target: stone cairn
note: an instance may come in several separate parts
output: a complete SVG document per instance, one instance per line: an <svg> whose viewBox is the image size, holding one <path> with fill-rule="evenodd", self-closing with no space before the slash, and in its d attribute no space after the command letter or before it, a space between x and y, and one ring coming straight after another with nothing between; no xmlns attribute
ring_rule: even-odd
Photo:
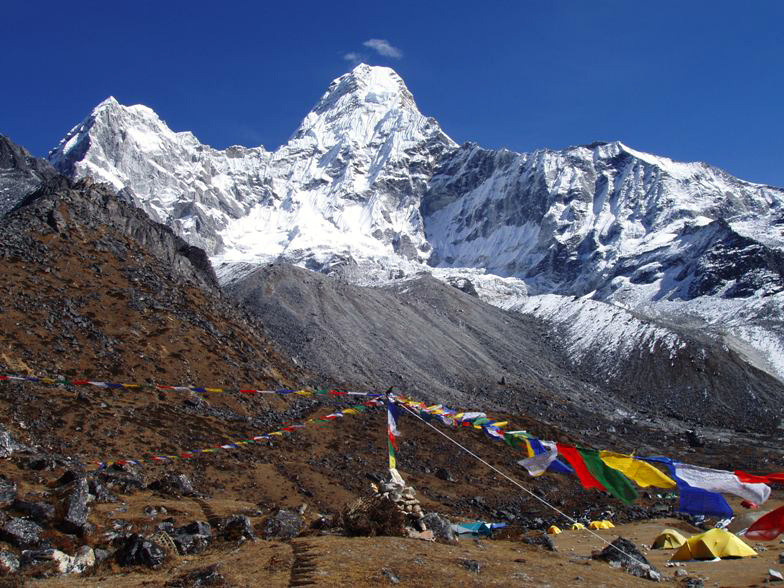
<svg viewBox="0 0 784 588"><path fill-rule="evenodd" d="M407 536L430 541L434 540L434 533L428 529L424 521L425 517L413 487L406 485L396 470L390 470L391 480L370 484L374 495L359 498L344 507L340 517L342 527L351 535L358 536Z"/></svg>
<svg viewBox="0 0 784 588"><path fill-rule="evenodd" d="M418 531L423 532L427 530L423 521L424 515L420 503L416 498L414 488L405 484L401 477L393 475L390 481L381 482L379 487L374 484L373 486L376 491L375 497L388 499L394 503L395 507L405 515L407 523Z"/></svg>

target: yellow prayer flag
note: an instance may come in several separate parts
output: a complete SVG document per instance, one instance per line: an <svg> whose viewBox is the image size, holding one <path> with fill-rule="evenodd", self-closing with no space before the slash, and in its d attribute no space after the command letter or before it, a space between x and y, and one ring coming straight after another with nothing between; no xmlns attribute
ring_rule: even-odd
<svg viewBox="0 0 784 588"><path fill-rule="evenodd" d="M661 471L647 462L637 459L630 455L621 454L605 450L600 452L600 457L606 465L621 472L641 487L676 488L676 483Z"/></svg>
<svg viewBox="0 0 784 588"><path fill-rule="evenodd" d="M535 454L530 442L526 437L525 441L527 453L527 457L533 457Z"/></svg>

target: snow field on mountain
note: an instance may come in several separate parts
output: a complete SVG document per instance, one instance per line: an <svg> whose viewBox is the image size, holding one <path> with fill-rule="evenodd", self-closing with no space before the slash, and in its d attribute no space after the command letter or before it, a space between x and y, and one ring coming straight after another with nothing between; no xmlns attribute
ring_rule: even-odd
<svg viewBox="0 0 784 588"><path fill-rule="evenodd" d="M784 251L784 190L743 181L705 163L684 163L634 150L619 141L527 153L484 149L474 144L456 145L431 118L423 116L401 78L392 69L362 65L334 80L288 141L274 151L236 146L221 151L202 144L190 132L174 132L146 106L123 106L110 97L62 139L49 158L60 171L74 177L89 175L109 183L150 215L209 253L222 283L233 282L257 264L283 260L368 286L427 272L462 289L470 281L480 298L499 307L518 310L557 324L577 362L594 353L609 363L640 349L679 349L679 324L710 325L709 336L723 336L759 366L784 378L780 312L763 298L780 290L775 254L756 247L760 243L774 251ZM733 270L731 259L743 260Z"/></svg>

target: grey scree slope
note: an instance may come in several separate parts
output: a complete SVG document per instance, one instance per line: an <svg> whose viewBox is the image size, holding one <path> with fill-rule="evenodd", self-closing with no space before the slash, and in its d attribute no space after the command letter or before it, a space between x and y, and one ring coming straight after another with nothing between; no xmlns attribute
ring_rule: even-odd
<svg viewBox="0 0 784 588"><path fill-rule="evenodd" d="M304 367L339 386L382 391L390 386L427 400L450 402L463 407L509 410L551 421L567 417L595 427L599 414L623 421L630 413L680 419L692 423L759 430L774 423L773 409L784 390L778 381L740 360L731 351L684 334L690 343L674 358L668 351L644 350L620 371L620 379L609 380L571 366L557 334L537 319L499 309L427 275L381 288L360 287L287 264L267 264L227 287L227 293L259 317L267 334ZM754 394L755 402L749 403L748 393Z"/></svg>

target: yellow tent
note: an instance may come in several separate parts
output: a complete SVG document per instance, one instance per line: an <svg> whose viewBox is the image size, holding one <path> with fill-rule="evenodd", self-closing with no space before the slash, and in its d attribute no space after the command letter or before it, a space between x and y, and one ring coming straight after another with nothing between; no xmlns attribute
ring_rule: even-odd
<svg viewBox="0 0 784 588"><path fill-rule="evenodd" d="M559 534L562 532L557 526L553 525L552 525L547 529L547 533L553 535Z"/></svg>
<svg viewBox="0 0 784 588"><path fill-rule="evenodd" d="M600 529L607 529L614 528L614 524L612 522L605 520L600 521L591 521L589 524L589 528L593 530Z"/></svg>
<svg viewBox="0 0 784 588"><path fill-rule="evenodd" d="M582 523L576 522L571 525L571 530L581 530L585 529L585 527Z"/></svg>
<svg viewBox="0 0 784 588"><path fill-rule="evenodd" d="M652 546L653 549L676 549L683 545L687 540L677 530L671 529L665 529L655 539Z"/></svg>
<svg viewBox="0 0 784 588"><path fill-rule="evenodd" d="M705 559L747 557L757 555L755 551L744 542L736 536L723 529L712 529L707 532L690 537L673 555L671 561L685 561L695 559Z"/></svg>

